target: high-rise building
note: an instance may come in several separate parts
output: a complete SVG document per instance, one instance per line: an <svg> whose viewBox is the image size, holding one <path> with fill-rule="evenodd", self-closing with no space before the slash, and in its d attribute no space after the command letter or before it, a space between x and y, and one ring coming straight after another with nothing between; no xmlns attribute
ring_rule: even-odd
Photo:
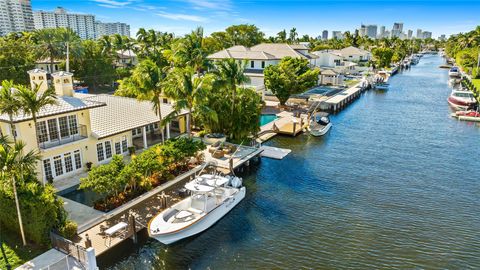
<svg viewBox="0 0 480 270"><path fill-rule="evenodd" d="M416 34L416 38L421 39L423 38L422 33L423 33L421 29L417 29Z"/></svg>
<svg viewBox="0 0 480 270"><path fill-rule="evenodd" d="M34 19L35 29L54 28L59 28L63 27L72 29L74 31L83 39L93 39L96 37L95 28L95 16L87 14L79 14L67 13L65 9L59 7L52 12L44 11L34 11Z"/></svg>
<svg viewBox="0 0 480 270"><path fill-rule="evenodd" d="M413 31L412 30L408 30L408 36L407 34L408 39L412 39L413 35Z"/></svg>
<svg viewBox="0 0 480 270"><path fill-rule="evenodd" d="M378 37L381 38L385 37L385 30L386 30L385 26L381 26L380 29L380 33L379 31Z"/></svg>
<svg viewBox="0 0 480 270"><path fill-rule="evenodd" d="M323 30L322 34L322 38L323 40L327 40L328 38L328 30Z"/></svg>
<svg viewBox="0 0 480 270"><path fill-rule="evenodd" d="M367 29L366 25L362 24L361 23L360 29L359 27L358 32L359 36L363 37L367 35Z"/></svg>
<svg viewBox="0 0 480 270"><path fill-rule="evenodd" d="M96 33L96 37L99 38L102 36L107 35L119 34L123 36L127 36L130 37L130 26L127 24L118 22L114 23L104 23L96 20L95 25Z"/></svg>
<svg viewBox="0 0 480 270"><path fill-rule="evenodd" d="M432 38L432 32L426 31L425 30L422 34L423 39Z"/></svg>
<svg viewBox="0 0 480 270"><path fill-rule="evenodd" d="M400 37L402 32L403 32L403 23L394 23L391 34L392 37Z"/></svg>
<svg viewBox="0 0 480 270"><path fill-rule="evenodd" d="M369 38L376 39L377 37L377 25L367 25L366 28L366 36L371 37Z"/></svg>
<svg viewBox="0 0 480 270"><path fill-rule="evenodd" d="M337 39L343 39L343 35L341 31L332 31L332 38Z"/></svg>
<svg viewBox="0 0 480 270"><path fill-rule="evenodd" d="M447 35L443 34L438 38L440 41L445 41L446 40L446 36Z"/></svg>
<svg viewBox="0 0 480 270"><path fill-rule="evenodd" d="M31 0L0 0L0 36L6 35L11 32L28 31L34 30L33 13L32 15Z"/></svg>

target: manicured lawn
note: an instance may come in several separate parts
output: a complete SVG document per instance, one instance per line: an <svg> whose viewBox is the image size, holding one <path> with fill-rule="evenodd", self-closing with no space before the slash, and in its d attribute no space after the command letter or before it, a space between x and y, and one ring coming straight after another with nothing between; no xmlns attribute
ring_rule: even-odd
<svg viewBox="0 0 480 270"><path fill-rule="evenodd" d="M2 229L1 234L1 239L3 244L3 248L5 252L12 269L14 269L17 267L39 255L48 250L47 248L29 245L27 247L23 247L22 244L21 239L14 234L16 233L8 232ZM7 269L5 260L3 255L0 251L0 269Z"/></svg>

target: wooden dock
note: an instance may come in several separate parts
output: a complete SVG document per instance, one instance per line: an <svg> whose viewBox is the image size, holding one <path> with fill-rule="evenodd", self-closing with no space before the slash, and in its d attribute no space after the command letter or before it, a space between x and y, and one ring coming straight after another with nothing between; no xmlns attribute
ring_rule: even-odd
<svg viewBox="0 0 480 270"><path fill-rule="evenodd" d="M321 103L320 109L333 112L337 112L341 110L360 96L362 92L364 92L366 88L366 82L362 81L354 86L345 90L330 98Z"/></svg>
<svg viewBox="0 0 480 270"><path fill-rule="evenodd" d="M212 165L214 169L223 173L227 174L231 173L231 169L236 170L242 170L243 167L249 165L251 160L255 158L259 158L264 149L253 147L237 145L238 150L230 156L226 156L219 159L213 158L210 153L206 149L205 162L202 166L198 166L168 182L157 187L150 191L88 223L79 228L79 234L74 243L79 246L86 248L89 246L94 247L96 256L101 255L111 250L116 246L128 239L135 239L138 232L146 228L148 223L152 217L167 207L181 200L178 195L177 190L193 179L198 174L205 170L206 163ZM123 223L128 224L110 236L108 229Z"/></svg>
<svg viewBox="0 0 480 270"><path fill-rule="evenodd" d="M278 119L275 120L261 127L258 135L257 142L261 143L266 141L278 134L290 135L291 136L296 136L304 131L308 124L307 115L303 114L295 116L293 112L284 111L277 114Z"/></svg>

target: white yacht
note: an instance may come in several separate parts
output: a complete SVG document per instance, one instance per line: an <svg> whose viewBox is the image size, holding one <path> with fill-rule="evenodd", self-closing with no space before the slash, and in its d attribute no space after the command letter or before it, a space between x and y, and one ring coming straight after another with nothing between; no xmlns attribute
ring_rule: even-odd
<svg viewBox="0 0 480 270"><path fill-rule="evenodd" d="M207 229L219 220L237 205L245 196L246 192L246 188L242 186L242 179L237 177L203 174L184 186L192 195L166 209L151 219L148 225L148 230L149 236L165 244L170 244L180 240L197 234Z"/></svg>
<svg viewBox="0 0 480 270"><path fill-rule="evenodd" d="M458 67L454 66L449 70L448 75L451 77L460 77L460 71Z"/></svg>

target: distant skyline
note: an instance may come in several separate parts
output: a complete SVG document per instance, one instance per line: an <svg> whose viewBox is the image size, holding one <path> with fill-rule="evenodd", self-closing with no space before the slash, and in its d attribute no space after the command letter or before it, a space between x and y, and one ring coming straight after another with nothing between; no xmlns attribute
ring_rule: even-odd
<svg viewBox="0 0 480 270"><path fill-rule="evenodd" d="M151 0L74 0L70 1L50 0L32 0L33 10L52 10L59 6L66 8L70 12L94 14L97 20L108 22L124 22L130 24L132 36L142 27L148 29L152 28L159 31L173 32L179 36L189 32L198 26L204 27L206 34L223 30L230 25L243 23L254 24L268 36L273 35L284 29L296 28L300 36L306 34L314 37L321 35L323 30L328 30L331 37L331 31L352 31L360 27L361 23L368 24L385 25L387 30L391 30L394 22L404 22L404 31L420 29L432 32L435 38L443 34L447 36L461 32L467 32L474 29L480 22L478 11L480 7L480 1L472 0L463 1L429 0L412 0L406 1L380 0L358 1L346 0L334 1L328 0L324 1L302 0L297 1L287 0L234 1L230 0L165 0L160 2Z"/></svg>

